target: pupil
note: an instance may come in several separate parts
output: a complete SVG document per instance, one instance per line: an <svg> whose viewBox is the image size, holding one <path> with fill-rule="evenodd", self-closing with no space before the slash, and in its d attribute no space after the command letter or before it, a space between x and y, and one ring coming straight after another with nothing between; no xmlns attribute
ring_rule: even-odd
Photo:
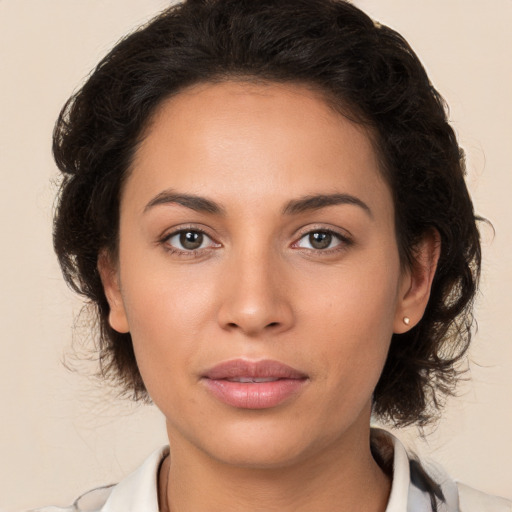
<svg viewBox="0 0 512 512"><path fill-rule="evenodd" d="M203 239L203 234L196 232L182 232L180 235L180 242L182 246L186 249L191 250L198 249L202 245Z"/></svg>
<svg viewBox="0 0 512 512"><path fill-rule="evenodd" d="M331 243L332 239L331 233L321 232L310 233L309 238L311 246L316 249L324 249L328 248Z"/></svg>

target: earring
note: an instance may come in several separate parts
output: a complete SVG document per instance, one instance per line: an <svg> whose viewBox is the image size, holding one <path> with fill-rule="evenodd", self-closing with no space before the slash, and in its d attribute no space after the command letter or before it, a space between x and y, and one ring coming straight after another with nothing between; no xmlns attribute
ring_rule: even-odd
<svg viewBox="0 0 512 512"><path fill-rule="evenodd" d="M410 318L406 316L403 319L403 321L405 325L409 325L410 323Z"/></svg>

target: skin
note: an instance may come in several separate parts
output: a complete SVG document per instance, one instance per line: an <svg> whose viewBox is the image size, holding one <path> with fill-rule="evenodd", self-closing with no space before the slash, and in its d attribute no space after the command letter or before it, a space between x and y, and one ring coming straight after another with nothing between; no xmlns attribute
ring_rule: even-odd
<svg viewBox="0 0 512 512"><path fill-rule="evenodd" d="M372 458L368 445L372 393L382 371L392 335L409 329L420 320L427 302L439 248L434 236L426 237L418 248L418 264L404 270L397 250L392 195L380 172L372 142L366 131L330 109L319 94L299 85L227 83L195 85L162 104L147 129L122 192L118 261L101 254L99 268L111 308L110 323L115 330L131 333L138 365L149 393L166 418L171 454L160 474L161 500L173 511L349 510L384 511L391 484ZM280 361L308 375L301 391L276 407L257 410L235 408L220 401L206 389L200 375L217 363L237 358ZM313 195L349 195L354 201L290 212L290 203ZM199 250L189 251L180 244L179 230L206 232ZM198 204L174 199L170 193L198 196L215 202L221 212L197 211ZM328 248L313 247L309 233L331 236Z"/></svg>

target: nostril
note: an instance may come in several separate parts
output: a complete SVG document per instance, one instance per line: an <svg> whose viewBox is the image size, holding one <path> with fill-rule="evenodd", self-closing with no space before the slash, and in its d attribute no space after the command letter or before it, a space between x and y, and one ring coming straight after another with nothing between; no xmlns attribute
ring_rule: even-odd
<svg viewBox="0 0 512 512"><path fill-rule="evenodd" d="M271 322L273 323L269 323L268 326L269 327L274 327L279 325L279 323L277 322Z"/></svg>

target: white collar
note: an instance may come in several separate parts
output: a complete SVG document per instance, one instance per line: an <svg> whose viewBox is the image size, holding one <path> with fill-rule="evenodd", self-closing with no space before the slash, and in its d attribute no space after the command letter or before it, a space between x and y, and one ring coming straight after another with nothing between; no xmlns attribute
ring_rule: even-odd
<svg viewBox="0 0 512 512"><path fill-rule="evenodd" d="M407 510L410 482L410 478L409 459L406 451L403 445L397 438L393 436L393 469L392 486L386 512L404 512L409 511Z"/></svg>
<svg viewBox="0 0 512 512"><path fill-rule="evenodd" d="M158 502L157 485L158 472L161 462L169 452L169 447L167 446L159 449L152 453L139 468L125 478L118 484L112 488L110 495L100 512L159 512Z"/></svg>
<svg viewBox="0 0 512 512"><path fill-rule="evenodd" d="M118 484L110 488L96 489L80 498L75 502L73 510L78 511L123 512L158 512L157 480L159 467L163 459L169 452L169 447L164 447L152 453L140 467L125 478ZM393 443L393 473L392 486L386 512L431 512L430 500L428 495L420 490L411 483L410 462L406 449L398 439L388 432L378 430ZM434 466L428 468L428 472L441 486L447 502L443 510L447 512L455 512L459 511L456 485L438 468Z"/></svg>

